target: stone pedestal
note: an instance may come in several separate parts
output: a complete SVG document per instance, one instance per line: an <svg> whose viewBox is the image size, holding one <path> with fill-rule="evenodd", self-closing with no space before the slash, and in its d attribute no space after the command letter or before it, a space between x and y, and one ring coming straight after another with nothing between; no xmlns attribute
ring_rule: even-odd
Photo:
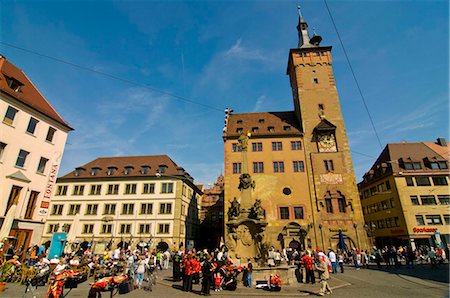
<svg viewBox="0 0 450 298"><path fill-rule="evenodd" d="M257 280L264 280L269 281L271 274L277 273L280 277L283 285L294 285L298 283L295 276L295 266L279 266L277 267L258 267L253 269L252 278L253 283L255 284Z"/></svg>

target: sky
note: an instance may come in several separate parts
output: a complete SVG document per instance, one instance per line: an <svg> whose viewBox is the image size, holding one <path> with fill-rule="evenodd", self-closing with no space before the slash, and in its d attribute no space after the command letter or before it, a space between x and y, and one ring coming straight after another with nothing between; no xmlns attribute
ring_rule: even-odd
<svg viewBox="0 0 450 298"><path fill-rule="evenodd" d="M6 1L0 1L0 53L24 71L55 109L75 130L69 134L60 170L60 176L98 157L166 154L191 174L197 183L212 183L223 170L223 144L224 108L231 108L237 113L264 111L292 111L294 107L286 69L289 49L297 47L298 40L296 28L298 20L297 0L274 1L99 1ZM379 144L324 2L320 0L309 1L301 0L302 13L309 26L323 37L322 45L332 45L333 67L354 165L356 178L359 182L387 143L433 141L440 137L449 138L449 1L359 1L327 0L329 6L380 140Z"/></svg>

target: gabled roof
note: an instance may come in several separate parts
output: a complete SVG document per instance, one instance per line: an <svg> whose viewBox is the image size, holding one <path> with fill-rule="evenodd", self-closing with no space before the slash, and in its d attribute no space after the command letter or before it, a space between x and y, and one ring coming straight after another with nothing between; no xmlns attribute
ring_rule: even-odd
<svg viewBox="0 0 450 298"><path fill-rule="evenodd" d="M330 122L324 118L325 119L322 119L320 123L314 128L314 130L319 131L334 131L336 128L337 127Z"/></svg>
<svg viewBox="0 0 450 298"><path fill-rule="evenodd" d="M5 93L33 109L47 116L61 124L70 130L74 130L69 125L56 111L39 91L25 74L25 73L10 62L4 57L0 55L0 92ZM19 91L13 90L8 84L8 79L12 79L11 78L19 82L21 86Z"/></svg>
<svg viewBox="0 0 450 298"><path fill-rule="evenodd" d="M244 133L250 132L254 137L273 136L284 136L301 135L302 133L299 121L293 111L286 112L265 112L251 113L229 114L228 122L224 133L224 137L237 138L242 134L237 131L241 130Z"/></svg>
<svg viewBox="0 0 450 298"><path fill-rule="evenodd" d="M84 179L88 178L93 179L104 178L137 177L154 177L158 171L160 166L165 166L166 168L164 175L184 177L183 174L178 171L178 166L168 155L156 155L152 156L134 156L112 157L100 157L84 165L78 167L73 171L59 178L58 180L71 179ZM125 174L124 168L131 166L134 168L127 174ZM148 171L145 175L141 171L143 166L148 167ZM108 168L116 168L113 174L108 175ZM95 175L91 174L93 169L97 168L98 170ZM78 171L78 175L75 175L80 168L83 171Z"/></svg>
<svg viewBox="0 0 450 298"><path fill-rule="evenodd" d="M377 179L385 176L386 175L402 173L404 174L411 173L415 175L424 174L428 175L433 174L448 174L449 169L439 170L430 169L425 163L427 161L439 160L448 161L449 157L449 145L442 146L436 143L428 142L416 142L412 143L404 142L402 143L393 143L387 144L369 171L364 176L369 178L367 185L371 183L372 179ZM422 166L422 170L406 170L401 167L403 163L407 163L409 162L420 162ZM366 183L363 181L358 184L364 187Z"/></svg>

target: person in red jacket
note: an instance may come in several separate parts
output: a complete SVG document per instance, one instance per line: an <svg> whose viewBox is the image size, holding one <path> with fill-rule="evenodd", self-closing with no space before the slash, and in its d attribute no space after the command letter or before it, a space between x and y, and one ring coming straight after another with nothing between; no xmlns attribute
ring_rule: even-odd
<svg viewBox="0 0 450 298"><path fill-rule="evenodd" d="M195 257L192 257L191 261L193 273L193 284L198 284L200 280L201 263L200 262L198 258L198 257L193 256Z"/></svg>
<svg viewBox="0 0 450 298"><path fill-rule="evenodd" d="M311 257L309 251L306 251L306 254L302 257L301 262L305 268L306 272L306 283L312 282L310 283L315 284L314 265L314 258Z"/></svg>
<svg viewBox="0 0 450 298"><path fill-rule="evenodd" d="M183 264L183 291L189 292L192 291L192 286L193 270L192 259L190 254L186 255Z"/></svg>

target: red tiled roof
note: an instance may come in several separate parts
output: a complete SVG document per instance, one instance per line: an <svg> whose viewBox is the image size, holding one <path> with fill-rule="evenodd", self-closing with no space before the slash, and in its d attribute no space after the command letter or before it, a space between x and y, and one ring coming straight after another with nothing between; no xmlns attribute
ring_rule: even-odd
<svg viewBox="0 0 450 298"><path fill-rule="evenodd" d="M253 113L231 114L229 116L226 131L224 132L224 136L234 138L239 137L240 133L238 132L241 128L243 133L250 132L254 137L275 136L282 136L301 135L302 133L299 121L293 111L287 112L263 112Z"/></svg>
<svg viewBox="0 0 450 298"><path fill-rule="evenodd" d="M177 171L178 166L168 155L155 155L153 156L135 156L113 157L100 157L86 164L76 168L77 169L85 169L77 176L75 175L76 170L73 171L59 178L58 180L71 179L84 179L89 178L93 179L102 178L137 177L148 177L155 176L160 166L164 165L167 167L165 173L162 175L177 176L183 177L184 176ZM141 171L141 166L148 166L150 167L147 174L143 174ZM107 172L109 167L114 167L118 169L110 176ZM124 169L129 166L133 167L132 171L128 174L125 174ZM99 168L98 172L93 176L90 171L94 168Z"/></svg>
<svg viewBox="0 0 450 298"><path fill-rule="evenodd" d="M25 74L25 73L10 62L4 57L0 55L0 92L5 93L26 105L38 111L56 121L71 130L74 130L69 125L55 110L44 97ZM15 91L8 86L7 77L12 78L19 81L22 85L19 92Z"/></svg>
<svg viewBox="0 0 450 298"><path fill-rule="evenodd" d="M427 160L448 160L450 155L448 143L445 147L431 142L416 142L414 143L404 142L402 143L391 143L387 145L369 171L365 175L371 176L368 182L368 184L372 183L372 175L375 180L391 173L401 173L406 174L411 173L415 175L446 174L450 171L447 169L442 170L430 169L423 162ZM406 162L419 162L423 165L421 170L406 170L401 167L401 161ZM366 183L364 181L357 184L365 187ZM383 167L388 170L384 173L381 171Z"/></svg>

